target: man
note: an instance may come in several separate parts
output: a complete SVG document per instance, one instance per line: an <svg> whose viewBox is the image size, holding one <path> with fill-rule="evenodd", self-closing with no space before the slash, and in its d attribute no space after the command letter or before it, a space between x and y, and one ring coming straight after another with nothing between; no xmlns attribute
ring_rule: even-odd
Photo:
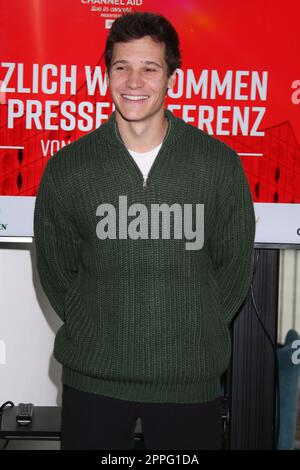
<svg viewBox="0 0 300 470"><path fill-rule="evenodd" d="M220 378L228 366L231 350L229 325L246 296L251 280L255 219L250 190L238 155L225 144L175 116L163 106L167 90L174 86L176 70L181 64L177 33L166 18L152 13L135 13L121 16L113 24L106 43L105 57L111 96L116 108L109 119L97 129L62 149L47 162L36 200L34 226L38 269L42 285L54 309L64 322L55 339L54 355L63 366L62 449L132 449L135 421L141 416L145 449L220 449L222 445L220 398Z"/></svg>

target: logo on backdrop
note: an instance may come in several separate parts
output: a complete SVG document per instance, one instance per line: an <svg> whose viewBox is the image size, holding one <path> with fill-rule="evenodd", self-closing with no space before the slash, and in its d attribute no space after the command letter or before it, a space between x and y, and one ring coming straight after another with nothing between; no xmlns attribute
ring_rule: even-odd
<svg viewBox="0 0 300 470"><path fill-rule="evenodd" d="M105 18L103 19L111 18L109 21L113 22L116 18L122 14L127 13L133 12L133 7L138 7L143 5L143 0L80 0L80 3L84 5L84 6L88 6L91 12L95 12L100 13L100 17ZM110 25L107 29L108 29L112 26Z"/></svg>
<svg viewBox="0 0 300 470"><path fill-rule="evenodd" d="M293 350L294 348L295 350L292 355L292 362L295 366L296 365L300 364L300 340L294 340L291 346Z"/></svg>
<svg viewBox="0 0 300 470"><path fill-rule="evenodd" d="M291 88L295 90L292 94L291 96L291 100L294 105L299 105L300 103L300 80L296 80L292 82Z"/></svg>

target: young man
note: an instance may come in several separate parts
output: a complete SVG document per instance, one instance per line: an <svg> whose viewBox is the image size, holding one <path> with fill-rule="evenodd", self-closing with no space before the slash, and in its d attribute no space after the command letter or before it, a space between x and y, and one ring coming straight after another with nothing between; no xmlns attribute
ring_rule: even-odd
<svg viewBox="0 0 300 470"><path fill-rule="evenodd" d="M177 33L166 18L150 13L137 13L121 16L113 24L106 43L105 57L111 94L115 109L108 121L92 132L62 149L46 163L36 201L34 225L38 269L42 285L53 307L64 323L57 333L54 350L55 358L63 364L62 449L133 449L133 438L136 419L141 416L145 449L220 449L222 445L220 398L220 378L228 366L231 350L229 324L245 298L251 281L255 218L250 190L238 155L225 144L178 118L164 107L165 92L174 85L176 68L181 65Z"/></svg>

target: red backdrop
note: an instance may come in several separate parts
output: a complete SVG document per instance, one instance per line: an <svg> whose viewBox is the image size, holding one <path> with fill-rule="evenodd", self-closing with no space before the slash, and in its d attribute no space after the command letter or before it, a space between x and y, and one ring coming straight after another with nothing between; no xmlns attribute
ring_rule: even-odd
<svg viewBox="0 0 300 470"><path fill-rule="evenodd" d="M152 11L161 13L170 19L180 35L183 62L173 94L167 98L166 105L176 105L174 113L227 143L240 154L251 188L254 202L300 203L300 119L300 76L297 50L300 6L298 0L291 0L284 5L280 2L253 0L249 2L234 0L175 0L162 2L157 0L121 0L109 1L65 0L56 1L15 0L11 2L0 0L2 18L0 30L1 56L0 79L2 83L0 97L0 195L35 196L46 161L60 146L71 141L105 121L112 110L104 79L105 66L103 54L110 21L120 14L120 7L129 11ZM73 90L68 82L62 90L64 70L68 76L73 68ZM86 82L94 73L98 73L99 83L91 94L92 86ZM43 82L50 88L58 84L57 91L47 93L40 76L43 69L48 79ZM38 120L30 119L30 111L39 113ZM52 64L46 74L45 64ZM62 118L67 128L62 129ZM83 125L85 130L80 129L79 120Z"/></svg>

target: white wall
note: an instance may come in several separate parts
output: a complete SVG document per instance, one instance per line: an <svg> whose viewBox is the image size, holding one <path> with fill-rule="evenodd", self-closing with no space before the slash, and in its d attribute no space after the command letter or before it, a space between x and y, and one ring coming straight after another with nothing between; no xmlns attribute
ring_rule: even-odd
<svg viewBox="0 0 300 470"><path fill-rule="evenodd" d="M41 287L36 268L35 243L8 243L0 242L0 298L1 302L0 325L0 405L9 399L16 404L20 402L32 402L36 405L43 406L53 406L61 404L61 367L53 357L53 345L55 334L61 324L60 320L51 307Z"/></svg>

